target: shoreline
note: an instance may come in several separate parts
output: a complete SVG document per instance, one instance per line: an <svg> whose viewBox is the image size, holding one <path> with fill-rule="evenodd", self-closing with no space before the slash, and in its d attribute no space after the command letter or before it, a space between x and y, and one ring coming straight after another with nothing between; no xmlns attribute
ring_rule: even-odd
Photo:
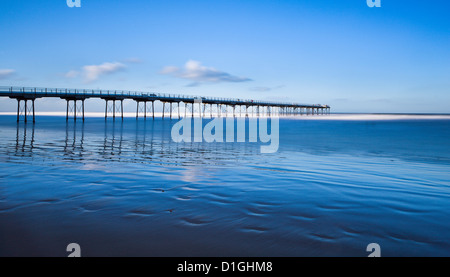
<svg viewBox="0 0 450 277"><path fill-rule="evenodd" d="M450 120L450 114L415 114L385 113L333 113L328 115L297 115L279 116L277 117L282 119L301 120L365 120L369 121L384 120ZM57 117L64 117L66 116L65 112L36 112L36 116ZM103 118L105 117L103 112L85 112L85 118ZM124 112L124 118L136 118L136 114L133 112ZM17 116L16 112L0 112L0 116ZM162 112L155 112L155 118L162 118ZM177 120L178 116L174 116L171 120ZM147 115L147 119L152 119L152 116ZM222 115L222 118L233 118L230 116L226 117ZM139 119L143 119L143 115L139 115ZM208 115L204 119L211 119ZM267 116L261 116L261 118L267 118ZM251 116L247 118L258 118ZM169 119L167 115L164 118ZM235 117L238 118L246 118L244 117ZM113 117L109 115L108 118Z"/></svg>

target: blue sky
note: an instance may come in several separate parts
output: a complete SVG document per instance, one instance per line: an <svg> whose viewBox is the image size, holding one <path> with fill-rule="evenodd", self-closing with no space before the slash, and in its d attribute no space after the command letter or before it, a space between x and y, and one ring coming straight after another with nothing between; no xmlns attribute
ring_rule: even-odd
<svg viewBox="0 0 450 277"><path fill-rule="evenodd" d="M65 0L1 0L0 8L0 86L23 86L118 89L152 91L167 93L289 101L314 104L330 104L335 112L371 112L450 113L450 1L381 0L382 8L369 8L364 0L297 0L293 1L273 0L190 0L136 0L130 1L108 0L81 0L82 8L68 8ZM38 100L43 102L40 109L64 111L65 103L60 100ZM12 100L0 99L0 111L15 111ZM102 111L103 106L100 102L92 105L94 110Z"/></svg>

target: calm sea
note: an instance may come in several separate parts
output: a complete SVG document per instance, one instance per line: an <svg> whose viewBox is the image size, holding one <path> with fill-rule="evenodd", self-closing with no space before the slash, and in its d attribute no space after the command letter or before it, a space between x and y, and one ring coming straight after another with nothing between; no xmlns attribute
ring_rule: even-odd
<svg viewBox="0 0 450 277"><path fill-rule="evenodd" d="M175 120L136 120L132 118L114 121L88 117L85 123L69 121L62 117L39 116L35 125L15 122L15 116L0 116L0 256L67 256L66 248L69 243L79 243L82 256L367 256L366 246L370 243L379 243L382 256L450 256L450 119L393 118L356 120L346 119L324 120L280 119L280 149L274 154L261 154L259 143L174 143L170 134Z"/></svg>

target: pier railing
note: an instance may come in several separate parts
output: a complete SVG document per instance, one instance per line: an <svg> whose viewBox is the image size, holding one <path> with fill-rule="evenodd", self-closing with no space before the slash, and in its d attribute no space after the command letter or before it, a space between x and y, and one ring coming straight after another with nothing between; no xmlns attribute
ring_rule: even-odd
<svg viewBox="0 0 450 277"><path fill-rule="evenodd" d="M132 99L135 98L153 98L157 100L163 99L168 100L179 101L188 100L193 101L200 98L204 102L213 102L232 103L245 105L246 104L255 105L260 104L260 105L283 106L293 106L316 107L323 108L327 107L326 105L316 104L303 104L291 102L267 101L249 99L214 97L208 97L192 95L174 94L151 92L116 90L88 89L53 88L29 87L12 87L0 86L0 93L8 92L11 96L23 94L28 96L33 95L37 97L47 97L82 96L89 98L92 97L96 97L100 98L105 97L119 97Z"/></svg>

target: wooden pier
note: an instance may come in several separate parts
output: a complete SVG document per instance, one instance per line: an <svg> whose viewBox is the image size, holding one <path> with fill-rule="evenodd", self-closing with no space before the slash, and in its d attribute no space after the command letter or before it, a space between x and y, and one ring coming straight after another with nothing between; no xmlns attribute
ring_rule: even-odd
<svg viewBox="0 0 450 277"><path fill-rule="evenodd" d="M173 105L177 105L177 117L180 118L180 104L183 103L185 107L184 113L184 117L189 116L195 117L195 106L198 105L198 111L196 116L205 117L213 117L213 110L215 110L214 114L218 116L249 117L272 116L277 115L281 116L296 115L321 115L330 113L330 106L318 104L314 105L293 103L263 101L247 99L240 99L194 96L171 94L165 94L146 92L107 90L69 89L45 88L17 87L0 87L0 97L8 97L17 100L17 121L23 120L26 122L30 119L35 123L35 100L42 98L59 98L66 101L66 120L72 117L75 121L78 119L85 120L85 100L93 98L96 98L105 100L105 120L107 120L109 115L114 120L119 117L122 121L124 116L123 105L123 100L134 100L136 103L136 120L140 117L147 119L147 117L155 118L155 101L159 101L163 104L162 115L163 120L167 115L173 119Z"/></svg>

